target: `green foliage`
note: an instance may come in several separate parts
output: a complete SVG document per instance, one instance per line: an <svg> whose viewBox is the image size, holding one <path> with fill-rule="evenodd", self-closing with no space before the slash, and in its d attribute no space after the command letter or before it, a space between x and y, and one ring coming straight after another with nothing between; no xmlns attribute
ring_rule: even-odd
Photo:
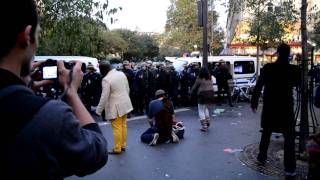
<svg viewBox="0 0 320 180"><path fill-rule="evenodd" d="M41 22L41 28L42 28L38 54L43 55L81 55L99 57L101 58L106 56L111 50L106 46L105 42L108 42L107 28L103 22L102 23L104 17L111 18L110 21L113 21L112 16L115 13L121 8L108 9L108 0L103 3L98 2L100 1L88 0L36 0Z"/></svg>
<svg viewBox="0 0 320 180"><path fill-rule="evenodd" d="M320 49L320 20L318 20L318 22L314 25L314 29L311 35L312 42L313 40L316 44L316 48L319 49Z"/></svg>
<svg viewBox="0 0 320 180"><path fill-rule="evenodd" d="M167 17L166 30L165 34L164 43L161 48L161 54L166 56L175 55L176 53L180 53L180 56L184 52L190 52L195 50L194 47L195 45L200 48L202 48L202 28L198 27L197 16L197 0L171 0L171 5L167 13ZM223 35L220 29L216 29L217 23L217 15L215 11L210 11L208 14L208 25L209 29L208 34L208 41L213 49L212 50L222 47L221 41L223 37ZM163 53L169 53L167 54L162 54Z"/></svg>
<svg viewBox="0 0 320 180"><path fill-rule="evenodd" d="M152 37L146 34L135 32L137 31L132 31L125 29L117 29L119 30L115 30L115 32L119 33L121 38L126 42L127 46L127 48L122 53L124 59L133 60L135 61L140 59L157 57L159 53L159 49L158 46L155 41Z"/></svg>
<svg viewBox="0 0 320 180"><path fill-rule="evenodd" d="M152 58L158 56L159 52L158 46L153 37L128 30L121 30L109 31L103 21L106 17L112 23L116 21L112 16L119 10L121 10L121 7L117 8L108 9L108 0L104 3L99 3L103 1L91 0L37 0L37 5L41 20L41 26L42 28L38 51L38 55L79 55L96 57L100 59L105 59L110 54L120 54L126 59L131 59Z"/></svg>
<svg viewBox="0 0 320 180"><path fill-rule="evenodd" d="M279 23L275 14L268 12L261 12L260 22L256 21L254 21L250 24L251 28L250 31L250 35L256 37L259 32L260 38L260 45L262 49L267 49L271 47L276 47L282 40L282 38L285 34L284 28L282 24Z"/></svg>
<svg viewBox="0 0 320 180"><path fill-rule="evenodd" d="M255 39L254 43L261 45L262 49L266 49L270 47L276 47L278 43L284 41L285 34L293 30L292 24L296 23L298 13L294 8L292 0L284 1L280 4L275 5L271 3L273 1L267 0L244 0L244 6L245 10L249 10L249 12L254 17L250 23L250 31L251 39Z"/></svg>

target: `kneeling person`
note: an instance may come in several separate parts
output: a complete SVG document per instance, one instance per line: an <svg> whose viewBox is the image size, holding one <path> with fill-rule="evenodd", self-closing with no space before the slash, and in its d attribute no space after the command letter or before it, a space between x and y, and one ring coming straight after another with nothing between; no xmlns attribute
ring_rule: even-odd
<svg viewBox="0 0 320 180"><path fill-rule="evenodd" d="M151 102L150 101L149 108L148 116L149 120L149 123L151 127L141 135L141 141L150 145L155 145L161 143L174 142L174 143L179 141L179 139L176 134L172 131L173 120L174 116L174 111L172 102L167 98L166 94L163 90L159 90L155 92L156 99Z"/></svg>

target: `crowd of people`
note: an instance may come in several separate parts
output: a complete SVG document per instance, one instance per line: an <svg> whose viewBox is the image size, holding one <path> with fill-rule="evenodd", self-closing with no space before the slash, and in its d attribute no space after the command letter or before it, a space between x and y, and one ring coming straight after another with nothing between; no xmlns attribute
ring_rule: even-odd
<svg viewBox="0 0 320 180"><path fill-rule="evenodd" d="M127 116L133 109L139 114L146 112L149 119L150 128L141 135L141 141L153 146L162 143L178 142L184 135L183 123L175 121L174 107L181 105L178 96L185 105L194 103L198 105L198 114L202 131L207 131L210 125L209 107L213 104L214 99L211 75L216 76L219 94L229 90L227 81L231 78L226 65L222 62L210 70L197 64L187 67L179 74L172 66L163 66L153 67L151 62L140 63L140 69L132 66L129 62L124 62L122 71L112 69L111 64L104 62L100 64L100 74L96 73L93 67L89 65L83 79L82 63L74 62L72 69L67 69L62 61L57 62L57 68L59 75L56 82L61 86L63 93L59 100L37 96L33 91L41 91L41 87L53 83L47 80L39 81L33 80L31 71L37 64L32 67L32 60L37 48L40 29L35 0L11 1L4 1L0 7L0 20L4 28L0 28L0 34L4 35L2 39L0 50L0 115L2 119L2 126L8 129L1 131L2 143L1 154L1 174L4 179L62 179L72 175L83 176L94 173L105 165L108 159L108 154L119 154L126 150L127 122ZM293 105L292 89L300 84L299 70L296 66L289 64L290 47L284 43L277 48L278 60L274 63L268 64L263 67L252 97L251 106L253 112L257 111L260 96L263 88L263 106L261 122L262 133L257 160L263 166L267 160L267 152L272 132L279 132L284 134L284 168L286 176L295 176L296 163L294 147L295 131L295 122L293 110ZM114 137L114 148L108 153L107 148L107 142L100 129L90 113L92 105L97 105L96 113L106 119L111 121ZM311 137L308 146L308 151L310 155L309 177L313 179L319 179L319 166L319 134ZM232 106L230 99L228 104Z"/></svg>
<svg viewBox="0 0 320 180"><path fill-rule="evenodd" d="M123 72L126 76L129 84L130 94L129 94L133 107L133 112L129 116L132 114L139 115L143 115L148 113L148 105L155 97L155 92L160 89L164 90L167 94L168 98L173 102L173 107L184 107L192 105L197 105L197 100L195 95L192 91L192 88L195 83L197 78L199 75L201 67L199 63L193 63L189 65L184 65L183 70L179 72L170 64L161 63L155 64L151 61L147 61L138 63L134 63L127 61L123 61L122 65L118 65L116 69ZM87 69L89 70L84 76L81 88L83 102L90 111L90 106L96 106L101 92L101 83L102 79L97 72L93 72L90 64ZM219 104L224 101L223 94L227 94L229 104L232 108L232 99L230 93L229 80L233 78L223 60L214 67L209 70L210 80L213 75L216 79L218 89L217 94L218 96L216 100Z"/></svg>

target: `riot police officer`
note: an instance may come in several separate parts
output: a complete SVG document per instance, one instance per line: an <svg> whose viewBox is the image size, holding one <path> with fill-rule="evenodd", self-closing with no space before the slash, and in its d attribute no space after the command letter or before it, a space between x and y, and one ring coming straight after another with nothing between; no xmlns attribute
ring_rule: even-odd
<svg viewBox="0 0 320 180"><path fill-rule="evenodd" d="M135 109L136 107L136 98L134 98L135 91L134 88L134 80L135 76L130 64L129 61L123 61L123 66L122 70L123 72L126 76L128 80L130 90L130 94L129 95L134 108L133 112L137 109ZM130 114L127 115L130 116ZM128 118L130 118L129 116Z"/></svg>
<svg viewBox="0 0 320 180"><path fill-rule="evenodd" d="M89 112L91 112L91 106L97 106L99 102L102 90L102 84L101 86L102 79L101 75L98 73L96 71L94 67L90 62L87 67L87 72L83 77L83 79L81 83L81 98L83 102L83 103Z"/></svg>
<svg viewBox="0 0 320 180"><path fill-rule="evenodd" d="M199 74L200 69L198 68L200 67L198 63L194 63L191 66L190 70L189 68L189 83L190 83L189 87L193 87L194 84ZM191 105L197 105L197 100L196 96L191 96Z"/></svg>
<svg viewBox="0 0 320 180"><path fill-rule="evenodd" d="M144 114L143 110L145 106L146 112L148 112L148 106L153 97L153 91L154 93L153 86L153 76L152 72L148 69L146 64L142 62L141 66L141 70L138 71L135 77L135 87L137 94L137 98L138 113L139 115L143 115Z"/></svg>
<svg viewBox="0 0 320 180"><path fill-rule="evenodd" d="M179 77L179 73L175 70L174 66L171 65L169 68L170 68L169 75L169 89L168 93L169 97L173 103L174 107L177 107L178 105L178 94L179 82L180 84L179 79L180 81Z"/></svg>
<svg viewBox="0 0 320 180"><path fill-rule="evenodd" d="M189 77L190 76L189 74L187 65L184 65L183 68L185 68L181 71L180 76L180 93L181 105L186 106L190 105L189 104L189 84L190 86Z"/></svg>

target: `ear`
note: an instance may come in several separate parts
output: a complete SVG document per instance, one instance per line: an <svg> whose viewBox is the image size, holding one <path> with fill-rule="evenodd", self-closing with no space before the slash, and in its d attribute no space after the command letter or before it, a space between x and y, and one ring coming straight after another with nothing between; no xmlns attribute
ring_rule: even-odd
<svg viewBox="0 0 320 180"><path fill-rule="evenodd" d="M31 40L30 34L31 32L32 26L30 25L28 25L24 30L23 32L19 33L17 40L17 46L20 48L26 48L29 44L30 46Z"/></svg>

